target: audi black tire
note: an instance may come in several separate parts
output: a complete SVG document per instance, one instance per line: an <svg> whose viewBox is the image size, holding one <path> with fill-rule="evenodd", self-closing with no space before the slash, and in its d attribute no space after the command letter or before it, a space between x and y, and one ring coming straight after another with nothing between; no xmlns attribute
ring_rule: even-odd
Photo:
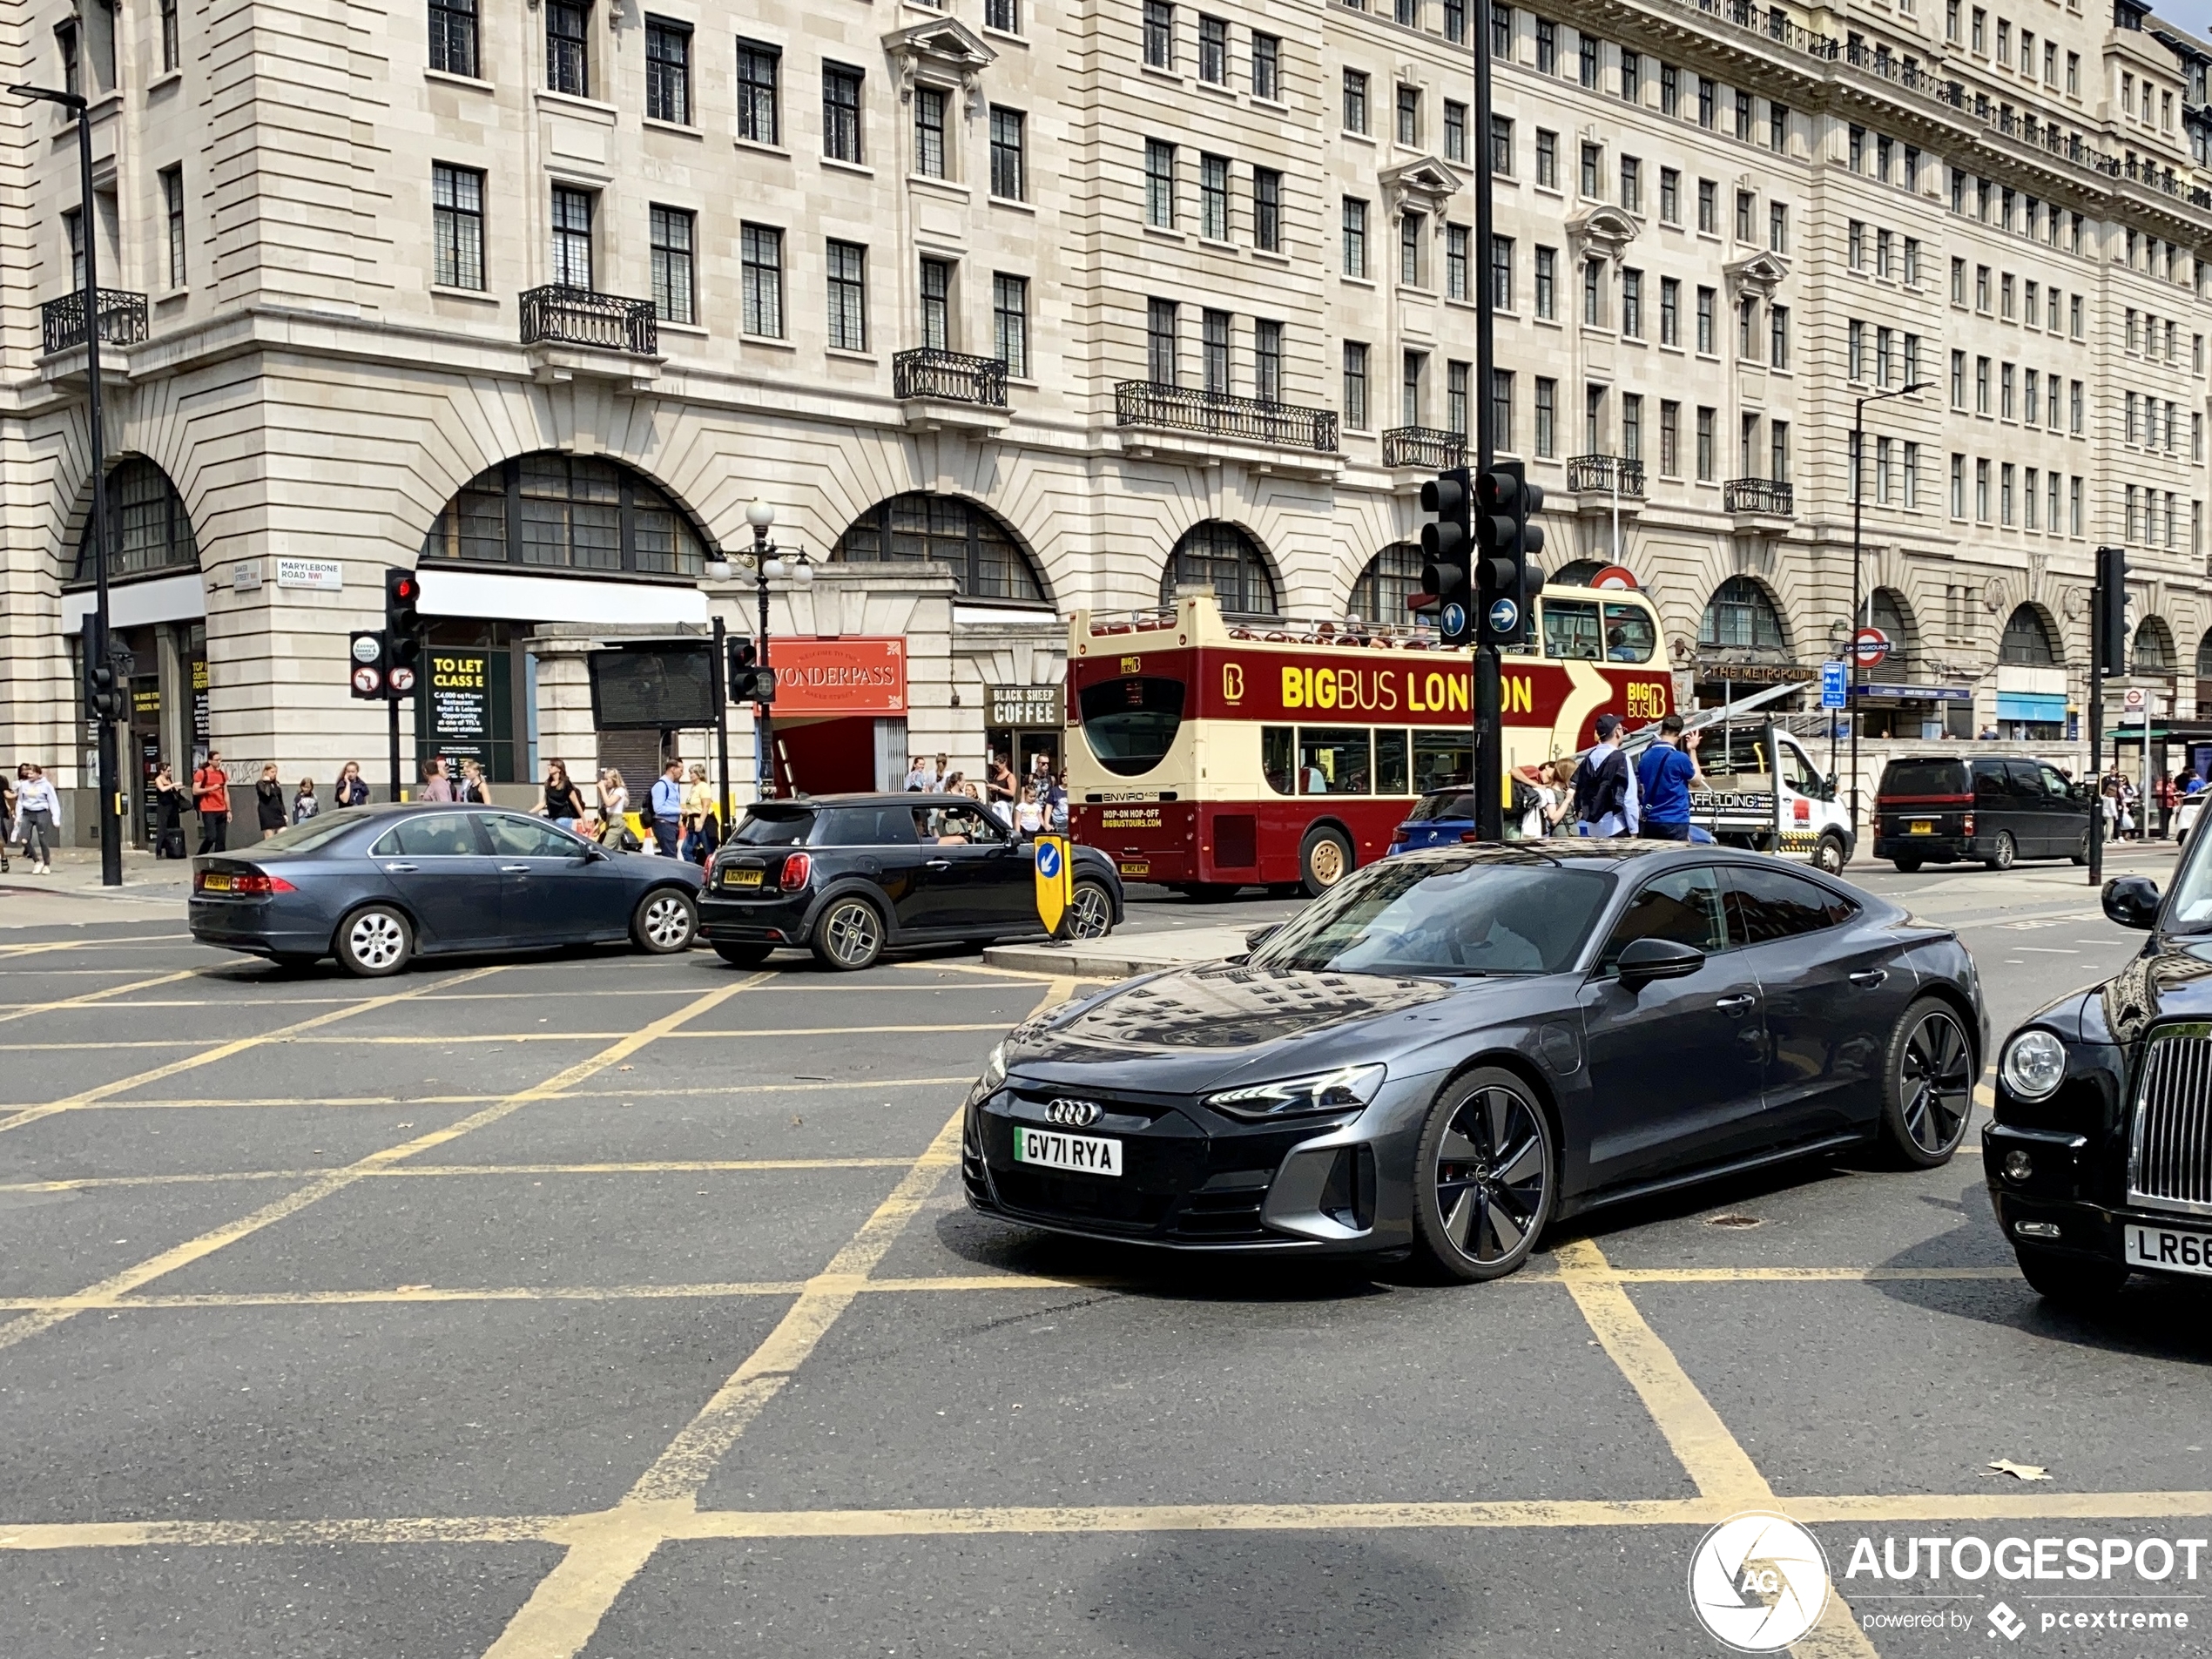
<svg viewBox="0 0 2212 1659"><path fill-rule="evenodd" d="M398 973L408 961L413 949L412 929L405 915L389 905L370 904L351 913L338 925L334 941L334 953L341 966L349 973L360 977L381 977Z"/></svg>
<svg viewBox="0 0 2212 1659"><path fill-rule="evenodd" d="M1949 1161L1963 1140L1972 1112L1973 1090L1978 1074L1973 1037L1966 1019L1948 1001L1925 996L1910 1005L1894 1029L1885 1058L1881 1133L1885 1146L1904 1165L1931 1169Z"/></svg>
<svg viewBox="0 0 2212 1659"><path fill-rule="evenodd" d="M1502 1278L1521 1267L1551 1217L1555 1200L1557 1155L1549 1123L1540 1103L1518 1075L1487 1067L1463 1075L1447 1086L1430 1111L1419 1143L1414 1173L1413 1221L1418 1255L1442 1277L1464 1283Z"/></svg>

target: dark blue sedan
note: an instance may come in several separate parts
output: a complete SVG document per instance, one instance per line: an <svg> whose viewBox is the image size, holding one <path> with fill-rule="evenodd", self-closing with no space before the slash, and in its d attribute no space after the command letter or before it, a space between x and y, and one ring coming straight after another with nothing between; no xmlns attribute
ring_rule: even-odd
<svg viewBox="0 0 2212 1659"><path fill-rule="evenodd" d="M421 803L341 810L319 817L242 850L196 858L189 925L197 941L300 966L329 955L357 976L395 974L415 956L628 941L648 953L686 950L695 937L702 871L685 860L612 853L543 819L496 807Z"/></svg>

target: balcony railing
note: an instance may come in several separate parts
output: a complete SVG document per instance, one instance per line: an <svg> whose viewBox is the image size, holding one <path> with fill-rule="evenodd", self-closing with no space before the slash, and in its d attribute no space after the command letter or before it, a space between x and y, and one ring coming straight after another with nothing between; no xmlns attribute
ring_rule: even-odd
<svg viewBox="0 0 2212 1659"><path fill-rule="evenodd" d="M1116 383L1116 425L1156 427L1332 454L1338 450L1338 415L1335 410L1303 408L1141 381Z"/></svg>
<svg viewBox="0 0 2212 1659"><path fill-rule="evenodd" d="M1467 460L1467 439L1465 432L1447 432L1432 426L1395 426L1382 435L1382 459L1385 467L1420 467L1431 472L1442 472L1447 467L1465 467Z"/></svg>
<svg viewBox="0 0 2212 1659"><path fill-rule="evenodd" d="M102 344L123 347L142 342L147 336L147 300L142 293L100 289L98 294L98 339ZM44 353L51 354L85 344L84 295L81 291L44 303L42 307Z"/></svg>
<svg viewBox="0 0 2212 1659"><path fill-rule="evenodd" d="M1001 361L934 348L915 348L894 355L894 395L900 399L934 399L1001 408L1007 406L1008 366Z"/></svg>
<svg viewBox="0 0 2212 1659"><path fill-rule="evenodd" d="M1570 458L1567 463L1568 488L1570 492L1612 493L1618 476L1618 493L1624 498L1642 499L1645 487L1644 466L1642 461L1605 455L1587 455Z"/></svg>
<svg viewBox="0 0 2212 1659"><path fill-rule="evenodd" d="M522 344L557 343L651 356L658 355L657 319L652 303L568 286L550 285L523 292L520 300Z"/></svg>
<svg viewBox="0 0 2212 1659"><path fill-rule="evenodd" d="M1791 482L1762 478L1739 478L1723 482L1723 509L1730 514L1754 514L1784 517L1794 516L1794 488Z"/></svg>

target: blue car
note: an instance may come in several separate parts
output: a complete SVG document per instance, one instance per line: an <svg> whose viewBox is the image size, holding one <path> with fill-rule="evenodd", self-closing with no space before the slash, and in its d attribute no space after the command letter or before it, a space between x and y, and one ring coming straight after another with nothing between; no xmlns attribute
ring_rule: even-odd
<svg viewBox="0 0 2212 1659"><path fill-rule="evenodd" d="M1474 827L1472 792L1465 786L1453 786L1428 792L1417 799L1410 813L1394 830L1385 856L1441 846L1458 844L1472 836ZM1692 824L1689 836L1692 844L1715 845L1715 838L1702 827Z"/></svg>

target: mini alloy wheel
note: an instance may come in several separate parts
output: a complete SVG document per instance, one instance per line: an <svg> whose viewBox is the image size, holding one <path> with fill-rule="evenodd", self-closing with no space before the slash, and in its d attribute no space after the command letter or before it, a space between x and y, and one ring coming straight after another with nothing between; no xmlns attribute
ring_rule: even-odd
<svg viewBox="0 0 2212 1659"><path fill-rule="evenodd" d="M884 926L880 914L865 899L849 898L833 901L816 927L813 948L818 960L826 966L840 971L858 971L872 966L880 954L884 941Z"/></svg>
<svg viewBox="0 0 2212 1659"><path fill-rule="evenodd" d="M1082 940L1092 940L1104 937L1110 932L1113 923L1111 899L1106 890L1095 881L1081 881L1076 884L1069 912L1068 932L1069 936Z"/></svg>
<svg viewBox="0 0 2212 1659"><path fill-rule="evenodd" d="M386 906L369 906L356 912L341 924L335 953L343 967L357 976L375 977L391 974L404 966L411 952L411 933L404 916Z"/></svg>
<svg viewBox="0 0 2212 1659"><path fill-rule="evenodd" d="M1448 1276L1469 1282L1500 1278L1521 1266L1552 1213L1554 1156L1549 1123L1519 1077L1501 1069L1485 1069L1459 1080L1440 1097L1422 1135L1417 1168L1416 1231L1426 1255Z"/></svg>
<svg viewBox="0 0 2212 1659"><path fill-rule="evenodd" d="M632 936L641 949L651 954L672 954L689 948L697 927L696 910L690 899L679 891L665 888L649 893L639 903L633 920Z"/></svg>
<svg viewBox="0 0 2212 1659"><path fill-rule="evenodd" d="M1885 1096L1884 1134L1892 1149L1914 1167L1930 1168L1949 1160L1963 1138L1971 1110L1975 1068L1974 1046L1959 1015L1948 1004L1925 998L1908 1008L1892 1040Z"/></svg>

